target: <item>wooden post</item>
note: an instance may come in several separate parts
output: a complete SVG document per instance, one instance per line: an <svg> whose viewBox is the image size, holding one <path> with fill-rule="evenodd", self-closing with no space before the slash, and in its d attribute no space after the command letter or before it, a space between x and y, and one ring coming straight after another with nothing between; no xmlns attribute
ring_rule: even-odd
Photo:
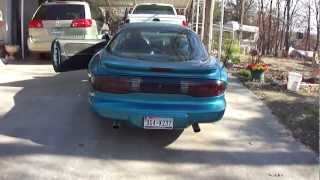
<svg viewBox="0 0 320 180"><path fill-rule="evenodd" d="M201 34L201 38L202 42L204 38L204 32L205 18L205 14L206 4L206 0L203 0L202 13L202 19Z"/></svg>
<svg viewBox="0 0 320 180"><path fill-rule="evenodd" d="M209 25L209 37L208 50L210 54L212 50L213 38L213 16L214 10L215 0L211 0L210 12L209 19L210 20Z"/></svg>
<svg viewBox="0 0 320 180"><path fill-rule="evenodd" d="M196 9L197 7L196 14L196 33L199 34L199 22L200 8L200 0L197 0L197 5Z"/></svg>
<svg viewBox="0 0 320 180"><path fill-rule="evenodd" d="M242 32L243 26L244 16L245 4L245 0L241 0L241 11L240 24L239 39L239 45L241 45L242 35L243 37L243 30Z"/></svg>
<svg viewBox="0 0 320 180"><path fill-rule="evenodd" d="M205 17L204 36L203 41L209 53L211 53L213 40L213 16L215 0L206 0Z"/></svg>
<svg viewBox="0 0 320 180"><path fill-rule="evenodd" d="M219 49L218 58L221 59L222 53L223 40L224 26L224 0L221 0L221 14L220 27L219 42Z"/></svg>

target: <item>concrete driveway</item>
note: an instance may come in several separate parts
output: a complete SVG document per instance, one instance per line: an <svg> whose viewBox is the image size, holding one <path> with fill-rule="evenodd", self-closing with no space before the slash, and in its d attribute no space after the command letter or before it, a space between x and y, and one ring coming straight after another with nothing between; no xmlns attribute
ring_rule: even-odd
<svg viewBox="0 0 320 180"><path fill-rule="evenodd" d="M148 131L123 127L119 130L112 129L111 124L98 117L90 111L87 101L87 95L88 89L86 71L80 71L61 74L55 74L50 65L11 65L0 68L0 179L106 179L111 180L130 179L206 179L210 180L223 179L231 180L244 179L286 179L298 179L319 180L319 172L317 158L315 154L293 139L288 131L281 126L267 108L250 92L238 83L236 79L232 78L227 95L228 107L225 117L222 121L213 124L201 125L202 133L194 134L191 128L182 131Z"/></svg>

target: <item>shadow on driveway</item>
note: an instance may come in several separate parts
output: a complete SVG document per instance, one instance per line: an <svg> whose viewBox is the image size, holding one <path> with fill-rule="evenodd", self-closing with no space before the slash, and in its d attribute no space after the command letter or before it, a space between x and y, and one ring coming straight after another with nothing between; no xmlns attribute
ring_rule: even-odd
<svg viewBox="0 0 320 180"><path fill-rule="evenodd" d="M77 157L85 157L94 159L113 160L131 160L151 162L160 162L178 164L190 163L217 166L222 166L226 165L231 166L242 165L257 166L280 165L316 165L315 157L308 151L301 150L292 146L286 150L264 151L258 150L238 151L234 149L233 145L226 142L225 149L217 148L199 150L196 146L198 142L194 142L194 147L189 147L184 149L172 148L169 145L178 140L183 131L149 131L127 127L123 127L119 130L113 130L110 122L104 120L96 116L90 109L87 99L88 88L87 76L84 71L77 71L64 74L60 74L50 77L35 77L34 79L0 84L0 87L24 87L14 97L14 106L0 121L0 138L18 138L12 144L10 140L0 142L0 158L30 155L53 155ZM265 127L257 122L266 117L262 117L249 122L258 124L250 124L234 131L240 131L248 136L255 134L257 138L272 144L272 140L267 138L268 136L267 131L256 129L256 127L264 129L273 127ZM198 139L212 132L202 131L201 136L197 134L186 135L187 137L194 136ZM235 104L239 103L239 109L246 109L250 104L235 102ZM234 92L240 93L245 93L243 89L238 89L234 86ZM192 138L190 138L190 144L192 144ZM211 144L216 142L212 139ZM31 142L24 142L29 139ZM233 128L230 124L229 128Z"/></svg>

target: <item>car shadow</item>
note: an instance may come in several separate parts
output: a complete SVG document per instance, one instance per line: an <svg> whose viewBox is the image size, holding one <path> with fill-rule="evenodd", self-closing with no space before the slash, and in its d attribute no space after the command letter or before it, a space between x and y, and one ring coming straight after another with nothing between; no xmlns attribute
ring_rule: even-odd
<svg viewBox="0 0 320 180"><path fill-rule="evenodd" d="M179 142L179 138L182 134L184 130L170 131L152 131L137 129L125 126L118 130L112 129L111 122L99 117L92 112L87 101L89 88L85 71L75 71L73 72L44 77L33 77L33 79L4 83L0 83L0 89L5 87L7 91L15 91L16 86L22 88L19 92L14 92L14 105L0 120L0 137L10 140L0 142L0 158L38 154L67 156L78 157L86 157L96 159L101 159L149 161L172 163L180 163L209 164L213 166L228 165L232 166L237 165L294 165L298 164L307 165L313 165L317 164L313 156L310 156L310 152L301 150L293 151L241 151L233 150L232 144L226 144L226 149L207 149L179 148L169 147L174 142ZM245 127L241 130L256 133L248 127ZM307 158L301 159L304 155Z"/></svg>
<svg viewBox="0 0 320 180"><path fill-rule="evenodd" d="M37 77L34 79L0 84L0 86L13 87L23 87L23 90L17 93L14 97L15 106L4 117L0 127L0 134L5 134L8 136L17 137L25 139L29 139L36 143L51 146L56 146L78 144L84 144L83 141L97 140L106 141L111 138L115 141L145 145L165 147L176 140L184 130L176 130L172 131L168 130L143 130L123 125L119 130L112 129L112 124L110 120L99 117L92 112L87 101L88 97L87 94L89 90L86 75L84 71L77 71L71 73L61 74L51 77Z"/></svg>

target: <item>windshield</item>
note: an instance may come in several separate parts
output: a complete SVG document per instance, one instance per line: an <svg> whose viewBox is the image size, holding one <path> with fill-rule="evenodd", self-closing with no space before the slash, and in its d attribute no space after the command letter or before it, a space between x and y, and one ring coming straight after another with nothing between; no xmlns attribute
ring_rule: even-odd
<svg viewBox="0 0 320 180"><path fill-rule="evenodd" d="M62 4L58 5L43 5L36 14L34 18L34 19L49 20L68 20L81 19L85 19L85 10L83 5L71 5Z"/></svg>
<svg viewBox="0 0 320 180"><path fill-rule="evenodd" d="M171 30L164 27L162 28L156 27L151 28L145 27L141 28L130 28L123 30L112 40L107 49L111 54L118 56L143 60L150 61L159 61L163 62L174 61L184 61L199 60L203 60L207 58L207 54L205 49L202 44L197 35L188 30Z"/></svg>
<svg viewBox="0 0 320 180"><path fill-rule="evenodd" d="M134 14L161 14L170 15L174 15L174 11L172 7L170 6L163 6L152 4L154 5L140 5L136 7L133 13Z"/></svg>

